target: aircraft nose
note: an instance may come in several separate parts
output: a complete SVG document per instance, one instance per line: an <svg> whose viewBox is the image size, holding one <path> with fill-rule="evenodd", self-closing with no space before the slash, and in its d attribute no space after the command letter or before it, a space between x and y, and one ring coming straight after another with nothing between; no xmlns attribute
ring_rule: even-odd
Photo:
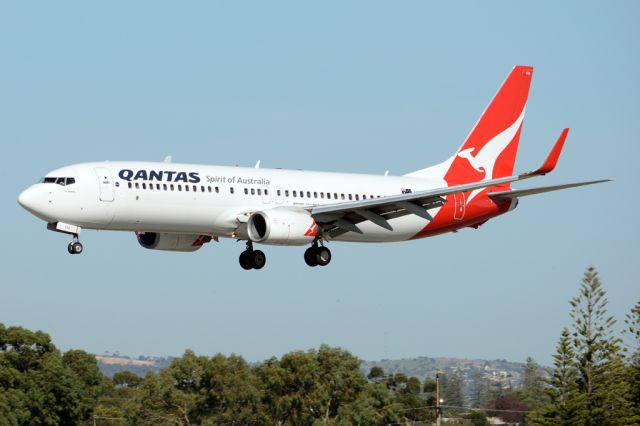
<svg viewBox="0 0 640 426"><path fill-rule="evenodd" d="M21 193L18 198L18 203L24 208L30 212L37 215L42 212L42 199L41 195L33 186L28 188Z"/></svg>
<svg viewBox="0 0 640 426"><path fill-rule="evenodd" d="M28 188L21 193L18 198L18 203L24 208L28 210L32 209L34 204L34 193L33 188Z"/></svg>

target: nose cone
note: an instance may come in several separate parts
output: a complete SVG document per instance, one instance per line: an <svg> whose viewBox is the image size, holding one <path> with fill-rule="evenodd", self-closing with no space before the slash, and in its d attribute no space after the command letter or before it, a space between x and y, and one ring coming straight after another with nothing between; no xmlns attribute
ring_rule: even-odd
<svg viewBox="0 0 640 426"><path fill-rule="evenodd" d="M30 211L34 209L35 205L35 192L32 187L30 187L21 193L18 198L18 203L25 209Z"/></svg>
<svg viewBox="0 0 640 426"><path fill-rule="evenodd" d="M24 208L28 211L37 216L42 218L44 215L44 211L46 202L47 201L43 199L42 194L35 186L31 186L20 194L18 198L18 203Z"/></svg>

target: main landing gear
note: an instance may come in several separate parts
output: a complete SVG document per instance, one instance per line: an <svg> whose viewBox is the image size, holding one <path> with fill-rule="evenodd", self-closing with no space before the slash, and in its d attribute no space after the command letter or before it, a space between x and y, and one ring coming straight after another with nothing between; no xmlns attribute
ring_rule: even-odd
<svg viewBox="0 0 640 426"><path fill-rule="evenodd" d="M79 242L78 235L74 233L73 237L73 241L72 242L68 244L68 252L71 254L79 254L83 252L83 245Z"/></svg>
<svg viewBox="0 0 640 426"><path fill-rule="evenodd" d="M307 265L312 267L319 266L325 266L329 264L331 260L331 252L328 248L318 244L316 239L311 247L306 250L304 254L304 259Z"/></svg>
<svg viewBox="0 0 640 426"><path fill-rule="evenodd" d="M253 249L253 245L251 241L247 241L246 246L246 250L241 253L239 257L239 262L241 267L246 270L255 269L259 269L263 268L266 262L266 255L262 251Z"/></svg>

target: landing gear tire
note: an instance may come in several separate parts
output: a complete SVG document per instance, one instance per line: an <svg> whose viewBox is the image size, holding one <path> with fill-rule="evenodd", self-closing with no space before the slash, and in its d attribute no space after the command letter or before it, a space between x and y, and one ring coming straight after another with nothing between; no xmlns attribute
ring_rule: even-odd
<svg viewBox="0 0 640 426"><path fill-rule="evenodd" d="M304 259L306 264L311 267L320 266L326 266L331 260L331 253L328 248L323 246L319 246L316 242L304 252Z"/></svg>
<svg viewBox="0 0 640 426"><path fill-rule="evenodd" d="M307 265L311 267L319 266L316 257L316 247L310 247L304 251L304 259Z"/></svg>
<svg viewBox="0 0 640 426"><path fill-rule="evenodd" d="M79 254L83 252L83 245L79 242L73 242L72 245L74 253L75 254Z"/></svg>
<svg viewBox="0 0 640 426"><path fill-rule="evenodd" d="M331 253L329 249L323 246L320 246L315 250L316 252L315 260L319 266L325 266L329 264L331 260Z"/></svg>
<svg viewBox="0 0 640 426"><path fill-rule="evenodd" d="M258 250L252 252L250 256L252 267L255 269L260 269L264 267L266 263L266 256L262 251Z"/></svg>
<svg viewBox="0 0 640 426"><path fill-rule="evenodd" d="M239 259L240 266L245 270L249 270L252 269L252 266L249 252L245 250L240 254Z"/></svg>
<svg viewBox="0 0 640 426"><path fill-rule="evenodd" d="M67 248L69 253L72 254L79 254L83 252L83 246L79 241L75 241L70 243L69 243Z"/></svg>
<svg viewBox="0 0 640 426"><path fill-rule="evenodd" d="M266 263L266 255L262 251L258 250L253 250L253 245L251 241L248 241L246 250L241 253L239 257L239 262L241 267L246 270L255 269L260 269L264 267Z"/></svg>

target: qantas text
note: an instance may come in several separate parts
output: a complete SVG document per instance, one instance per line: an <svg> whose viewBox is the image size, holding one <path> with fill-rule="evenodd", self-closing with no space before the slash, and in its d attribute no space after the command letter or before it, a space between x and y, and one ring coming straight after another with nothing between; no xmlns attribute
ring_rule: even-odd
<svg viewBox="0 0 640 426"><path fill-rule="evenodd" d="M136 180L159 181L194 183L199 183L201 180L198 172L159 171L151 170L139 170L135 172L129 169L121 169L118 174L120 178L127 181Z"/></svg>

